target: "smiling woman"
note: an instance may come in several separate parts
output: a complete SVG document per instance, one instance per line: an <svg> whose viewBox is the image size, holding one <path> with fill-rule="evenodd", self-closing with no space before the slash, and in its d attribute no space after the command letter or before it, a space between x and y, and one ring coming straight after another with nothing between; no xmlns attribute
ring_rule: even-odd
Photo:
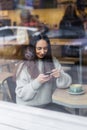
<svg viewBox="0 0 87 130"><path fill-rule="evenodd" d="M51 47L49 38L46 35L42 34L38 34L40 35L33 36L30 41L29 44L28 48L24 50L24 60L19 66L17 70L16 77L16 98L17 104L21 104L23 105L36 107L53 110L67 112L63 107L57 105L52 103L52 95L56 87L61 88L66 88L71 84L72 80L70 76L66 73L64 71L58 60L56 58L52 57L51 51ZM47 74L48 71L51 71L50 75L49 73Z"/></svg>
<svg viewBox="0 0 87 130"><path fill-rule="evenodd" d="M43 40L39 40L41 41L37 43L39 44L36 45L36 53L37 57L42 58L45 56L48 50L48 48L47 43Z"/></svg>

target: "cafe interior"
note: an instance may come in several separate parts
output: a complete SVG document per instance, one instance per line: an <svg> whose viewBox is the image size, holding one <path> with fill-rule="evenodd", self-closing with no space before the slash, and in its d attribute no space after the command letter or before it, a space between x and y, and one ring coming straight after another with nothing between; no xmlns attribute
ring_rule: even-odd
<svg viewBox="0 0 87 130"><path fill-rule="evenodd" d="M0 0L0 74L0 100L6 101L9 102L14 102L14 92L10 95L10 91L15 91L13 86L13 90L9 89L10 87L9 85L7 88L8 82L11 82L11 78L17 67L19 63L22 59L22 49L29 44L29 40L30 38L29 36L27 41L25 37L25 39L22 39L22 35L20 33L19 39L23 40L22 42L18 41L17 38L17 30L20 28L25 29L25 32L28 28L29 29L30 33L30 35L34 35L35 33L39 33L45 29L42 27L47 27L47 29L46 33L49 38L51 43L52 53L59 61L61 64L65 72L67 72L72 78L72 80L73 84L80 85L82 86L85 92L80 94L67 93L67 96L78 96L78 97L82 96L81 99L84 100L84 98L87 98L86 94L87 92L87 1L85 0L4 0ZM81 35L81 30L78 29L80 28L75 28L73 33L73 29L69 30L68 30L71 25L69 26L68 27L69 23L67 23L67 29L65 29L62 34L62 32L60 28L60 23L62 20L66 11L67 6L72 6L76 8L76 13L81 20L82 24L83 24L84 34ZM25 11L26 10L30 13L32 17L32 21L31 25L21 25L21 18L20 16L21 12ZM83 112L84 117L87 113L87 103L86 102L86 106L85 103L81 106L81 108L86 109L86 112ZM9 31L10 34L8 34L8 31L6 32L7 29L12 31L12 33ZM68 14L74 15L73 14L72 9L71 12L72 13L68 12ZM40 23L38 24L34 24L34 22ZM76 114L72 110L72 114ZM39 29L39 24L42 25ZM56 100L55 98L55 102L57 102ZM85 88L83 87L86 86ZM73 106L72 109L74 108Z"/></svg>

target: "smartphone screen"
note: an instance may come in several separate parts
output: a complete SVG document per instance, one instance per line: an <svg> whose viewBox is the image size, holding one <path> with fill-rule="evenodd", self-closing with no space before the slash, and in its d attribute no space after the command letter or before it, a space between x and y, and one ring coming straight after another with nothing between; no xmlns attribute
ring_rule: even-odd
<svg viewBox="0 0 87 130"><path fill-rule="evenodd" d="M49 75L53 72L50 71L48 72L46 72L45 75Z"/></svg>

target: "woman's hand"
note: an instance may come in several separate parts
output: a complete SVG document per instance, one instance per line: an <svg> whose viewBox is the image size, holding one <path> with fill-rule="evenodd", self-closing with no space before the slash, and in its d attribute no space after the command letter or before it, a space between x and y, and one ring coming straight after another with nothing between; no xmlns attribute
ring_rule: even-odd
<svg viewBox="0 0 87 130"><path fill-rule="evenodd" d="M60 77L61 75L61 68L60 70L56 69L53 69L51 74L50 75L56 78Z"/></svg>
<svg viewBox="0 0 87 130"><path fill-rule="evenodd" d="M39 74L39 77L38 75L37 79L40 83L44 83L50 80L52 76L49 75Z"/></svg>

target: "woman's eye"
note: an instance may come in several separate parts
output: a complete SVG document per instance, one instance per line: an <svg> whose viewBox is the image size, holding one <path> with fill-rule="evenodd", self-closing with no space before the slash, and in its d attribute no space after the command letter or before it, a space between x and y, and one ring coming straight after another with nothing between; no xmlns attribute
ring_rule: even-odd
<svg viewBox="0 0 87 130"><path fill-rule="evenodd" d="M46 48L45 46L44 50L48 50L47 46Z"/></svg>
<svg viewBox="0 0 87 130"><path fill-rule="evenodd" d="M43 47L45 48L40 47L36 47L37 50L43 50L41 49L46 50L48 50L48 47Z"/></svg>
<svg viewBox="0 0 87 130"><path fill-rule="evenodd" d="M40 47L35 48L38 50L39 50L43 49Z"/></svg>

